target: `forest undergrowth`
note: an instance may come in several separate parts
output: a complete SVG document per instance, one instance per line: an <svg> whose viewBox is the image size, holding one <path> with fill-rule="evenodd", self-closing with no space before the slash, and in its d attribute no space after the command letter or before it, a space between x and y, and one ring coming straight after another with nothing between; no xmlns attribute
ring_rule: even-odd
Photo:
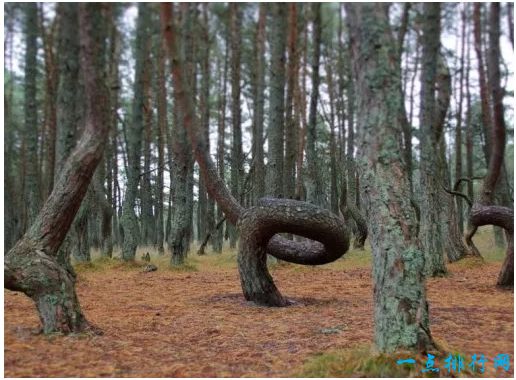
<svg viewBox="0 0 516 380"><path fill-rule="evenodd" d="M5 290L5 375L9 377L97 377L164 377L251 376L255 377L314 376L380 376L387 373L392 376L421 375L420 371L396 367L393 360L368 355L373 332L373 307L370 268L370 250L351 251L335 263L318 267L306 267L282 263L272 266L271 272L281 292L296 303L288 308L263 308L246 303L242 295L236 264L236 252L227 249L220 255L211 254L201 257L191 254L184 267L169 269L169 256L159 257L152 249L139 249L137 258L148 251L159 270L148 273L142 272L143 261L129 266L116 259L99 259L96 252L92 263L75 265L78 276L77 288L84 311L90 321L103 330L103 335L45 336L36 333L39 323L34 306L25 295ZM484 376L511 376L512 372L493 372L492 358L499 353L509 353L513 364L513 292L499 290L494 286L503 256L503 249L494 249L491 228L484 228L476 240L486 262L464 260L448 266L449 276L429 280L427 284L433 337L446 349L462 353L468 358L473 354L484 354L488 361Z"/></svg>

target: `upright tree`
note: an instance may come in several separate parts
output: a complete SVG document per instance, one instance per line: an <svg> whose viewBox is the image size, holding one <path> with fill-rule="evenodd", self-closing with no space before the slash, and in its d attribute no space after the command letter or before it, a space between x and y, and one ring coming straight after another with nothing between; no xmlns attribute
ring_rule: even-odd
<svg viewBox="0 0 516 380"><path fill-rule="evenodd" d="M264 130L265 80L265 39L267 8L267 3L260 3L259 8L259 13L255 40L256 46L255 84L254 104L253 115L253 162L254 168L253 183L254 189L253 193L255 201L265 195L265 177L264 154Z"/></svg>
<svg viewBox="0 0 516 380"><path fill-rule="evenodd" d="M230 41L230 56L231 78L231 116L232 134L231 157L231 168L230 179L232 194L240 200L242 187L243 173L242 131L241 124L241 106L240 102L241 86L241 28L242 20L241 5L234 3L229 3ZM235 226L230 226L230 246L234 248L236 246L237 234Z"/></svg>
<svg viewBox="0 0 516 380"><path fill-rule="evenodd" d="M322 180L320 173L320 164L316 149L317 133L317 108L319 100L319 87L320 77L319 72L322 28L321 11L321 3L312 3L313 27L313 46L311 82L311 92L310 99L309 118L307 127L306 148L306 157L308 173L306 180L307 192L307 200L322 207L326 202L324 195Z"/></svg>
<svg viewBox="0 0 516 380"><path fill-rule="evenodd" d="M422 25L422 78L420 99L421 103L420 124L421 157L420 161L421 183L421 197L420 204L421 214L420 233L425 259L426 273L431 276L443 275L447 272L444 262L444 244L441 226L441 199L440 195L443 181L443 174L438 161L439 153L444 137L442 126L438 124L436 98L437 68L440 57L440 5L436 3L425 3L424 8L424 15Z"/></svg>
<svg viewBox="0 0 516 380"><path fill-rule="evenodd" d="M285 55L286 39L287 11L285 4L278 3L270 4L271 14L270 43L271 47L270 79L269 82L270 91L269 114L268 137L268 159L267 172L266 191L267 195L279 198L283 198L283 180L284 146L285 120L284 116L285 106Z"/></svg>
<svg viewBox="0 0 516 380"><path fill-rule="evenodd" d="M38 214L41 205L38 156L38 118L37 95L37 76L38 66L37 62L38 46L38 11L36 3L25 3L24 8L25 17L24 20L24 32L26 40L25 63L24 96L24 112L25 116L24 129L24 144L25 148L24 155L25 168L24 192L25 206L27 218L27 226L32 224Z"/></svg>
<svg viewBox="0 0 516 380"><path fill-rule="evenodd" d="M360 4L345 3L346 19L351 34L353 71L356 82L358 142L358 158L361 192L370 231L373 257L374 313L374 331L376 347L383 352L390 352L399 349L425 351L434 347L430 331L424 277L424 258L416 231L415 214L410 203L410 191L408 178L402 159L402 127L400 121L401 99L401 68L395 56L396 52L395 44L388 18L388 5L376 3Z"/></svg>
<svg viewBox="0 0 516 380"><path fill-rule="evenodd" d="M127 152L128 160L127 183L121 220L121 224L123 228L122 258L127 261L131 261L135 259L136 249L140 239L140 230L137 217L135 212L136 200L141 171L140 162L142 136L144 127L144 113L145 101L144 86L145 72L148 68L145 64L147 55L149 54L149 36L150 10L148 4L140 3L138 6L138 17L136 29L135 58L136 57L135 69L134 92L134 98L132 106L132 119L127 132Z"/></svg>

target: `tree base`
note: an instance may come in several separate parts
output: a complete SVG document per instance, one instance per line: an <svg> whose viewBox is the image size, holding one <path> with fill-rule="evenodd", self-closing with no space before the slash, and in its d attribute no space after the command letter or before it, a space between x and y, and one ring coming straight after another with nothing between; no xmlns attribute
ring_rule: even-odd
<svg viewBox="0 0 516 380"><path fill-rule="evenodd" d="M46 334L55 333L69 334L76 333L92 332L96 334L100 334L100 329L93 326L87 321L82 312L75 290L75 276L57 263L55 258L48 255L37 247L34 242L26 238L22 238L6 256L4 265L5 281L5 287L10 290L23 292L35 302L38 312L42 327L42 332Z"/></svg>

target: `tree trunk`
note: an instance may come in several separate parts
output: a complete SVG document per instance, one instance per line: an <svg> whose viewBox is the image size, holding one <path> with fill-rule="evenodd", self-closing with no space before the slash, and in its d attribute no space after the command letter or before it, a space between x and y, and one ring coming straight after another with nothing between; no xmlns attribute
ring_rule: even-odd
<svg viewBox="0 0 516 380"><path fill-rule="evenodd" d="M265 177L264 154L264 108L265 70L265 31L266 27L267 3L260 3L256 37L256 61L255 65L256 75L254 102L253 125L253 161L254 167L253 184L254 188L253 195L253 205L257 200L265 195Z"/></svg>
<svg viewBox="0 0 516 380"><path fill-rule="evenodd" d="M341 206L341 211L347 224L352 227L354 238L353 248L363 250L367 238L368 232L366 221L358 207L356 200L358 197L356 166L354 155L355 143L354 118L355 120L355 92L353 80L348 80L347 90L348 108L348 128L346 168L347 181L347 189L344 207ZM349 78L353 77L351 64L348 64L348 70Z"/></svg>
<svg viewBox="0 0 516 380"><path fill-rule="evenodd" d="M157 195L156 224L157 229L156 234L156 247L160 256L164 254L164 194L163 190L164 184L164 176L165 156L164 148L168 121L167 114L167 93L165 71L165 48L163 40L160 35L159 43L157 48L158 54L157 76L158 84L157 105L158 119L157 125L158 159L158 169L156 185Z"/></svg>
<svg viewBox="0 0 516 380"><path fill-rule="evenodd" d="M348 233L340 218L328 211L306 202L282 199L262 198L257 205L246 210L241 217L238 224L241 234L241 240L238 257L239 270L242 287L246 300L265 306L287 306L290 302L282 296L276 287L267 269L266 261L269 241L279 233L290 233L320 242L328 252L333 252L334 256L339 256L349 248Z"/></svg>
<svg viewBox="0 0 516 380"><path fill-rule="evenodd" d="M152 122L152 88L151 84L153 75L152 72L153 65L151 59L150 53L148 53L145 59L144 65L143 92L144 99L143 112L144 127L143 136L143 172L140 176L140 189L139 193L141 202L141 215L140 219L141 225L141 239L140 243L146 245L152 245L155 241L155 230L156 232L155 217L153 211L153 202L151 182L151 172L150 168L151 162Z"/></svg>
<svg viewBox="0 0 516 380"><path fill-rule="evenodd" d="M10 290L21 291L31 298L36 304L44 333L56 332L73 333L87 330L92 327L85 319L75 292L75 277L57 262L58 251L67 233L78 210L97 165L101 161L102 155L109 131L108 124L103 118L106 114L103 108L107 103L107 90L104 86L105 79L99 62L101 47L105 40L95 37L103 37L93 31L94 22L102 17L99 4L80 4L79 9L79 30L81 45L82 68L84 75L86 110L86 126L77 147L65 162L51 194L28 231L6 255L4 262L5 287Z"/></svg>
<svg viewBox="0 0 516 380"><path fill-rule="evenodd" d="M224 171L225 163L225 117L226 103L227 83L228 61L229 43L228 38L226 38L225 45L225 53L223 57L223 71L219 80L219 87L218 104L219 108L218 113L218 130L217 153L217 173L223 182L225 175ZM224 224L216 231L216 235L213 241L213 248L216 253L221 253L224 239ZM217 204L217 219L222 220L223 211L219 204Z"/></svg>
<svg viewBox="0 0 516 380"><path fill-rule="evenodd" d="M490 157L488 163L488 170L484 179L480 195L475 201L471 209L469 217L470 227L466 235L471 250L477 249L473 246L472 237L479 226L491 224L505 229L509 244L507 244L506 259L503 264L498 280L497 285L501 287L513 287L514 282L513 265L513 208L493 205L496 186L500 178L504 161L506 133L503 102L504 94L500 84L500 7L500 3L491 3L490 7L489 50L488 61L489 87L493 104L492 115L491 142ZM478 33L479 9L475 3L475 34ZM476 42L479 36L475 35Z"/></svg>
<svg viewBox="0 0 516 380"><path fill-rule="evenodd" d="M266 194L271 196L280 198L283 197L283 178L284 174L283 170L284 156L284 133L285 129L284 125L285 93L285 52L286 42L287 8L284 4L276 3L270 5L271 9L271 32L270 42L271 48L270 81L269 123L268 132L268 156L266 190Z"/></svg>
<svg viewBox="0 0 516 380"><path fill-rule="evenodd" d="M455 130L455 158L456 162L455 169L455 181L463 177L462 150L462 129L463 97L464 71L465 48L466 32L466 5L463 5L463 8L461 12L462 27L461 32L461 49L460 58L459 81L459 94L457 114L457 124ZM463 203L461 198L455 199L457 210L457 218L460 232L463 233Z"/></svg>
<svg viewBox="0 0 516 380"><path fill-rule="evenodd" d="M170 265L175 266L183 265L189 250L192 228L193 196L191 191L193 184L193 162L190 143L187 138L184 125L186 116L181 108L176 107L176 111L174 115L176 119L173 125L172 151L173 155L172 161L173 165L172 173L175 180L173 196L173 211L169 241L169 246L172 251ZM182 42L182 53L188 63L185 73L190 89L194 88L195 82L195 59L193 46L194 38L192 5L185 3L181 5L183 27ZM177 105L180 94L174 87L174 104ZM194 93L190 92L185 95L194 102Z"/></svg>
<svg viewBox="0 0 516 380"><path fill-rule="evenodd" d="M428 306L426 299L424 273L424 259L416 232L416 221L410 202L410 190L408 178L402 159L402 127L400 122L401 102L401 71L388 18L388 6L381 4L358 4L346 3L347 22L351 33L353 70L356 81L359 146L360 182L369 229L371 233L371 243L373 254L373 265L375 341L377 348L382 352L390 352L400 349L406 349L426 352L434 347L429 327Z"/></svg>
<svg viewBox="0 0 516 380"><path fill-rule="evenodd" d="M299 118L294 113L294 109L295 87L298 86L299 78L299 52L297 48L298 44L298 16L296 3L289 3L288 23L289 27L288 42L288 55L289 63L287 69L286 121L285 144L284 183L284 191L283 193L286 198L295 199L296 167L296 162L298 143Z"/></svg>
<svg viewBox="0 0 516 380"><path fill-rule="evenodd" d="M147 69L145 64L149 46L148 42L150 18L150 10L147 4L140 3L138 6L138 17L136 31L136 56L134 90L134 98L132 106L132 120L127 132L127 145L128 167L126 192L122 208L123 208L121 220L120 220L123 230L122 258L126 261L134 261L136 253L136 249L140 239L140 231L136 214L134 209L137 195L140 176L140 160L142 135L144 127L144 109L145 105L144 84L145 72Z"/></svg>
<svg viewBox="0 0 516 380"><path fill-rule="evenodd" d="M54 38L56 21L55 20L46 28L44 24L42 11L40 11L40 27L43 41L45 70L45 118L44 127L46 135L46 150L45 169L44 173L45 177L44 191L43 196L45 200L50 193L53 187L56 152L56 105L57 77L58 73L56 69Z"/></svg>
<svg viewBox="0 0 516 380"><path fill-rule="evenodd" d="M320 172L320 165L315 143L317 140L317 107L319 96L319 83L320 79L319 74L321 37L322 32L321 11L321 3L314 3L312 7L314 15L313 28L313 45L312 70L312 87L311 91L309 117L306 142L306 157L308 173L306 184L307 188L307 200L312 203L324 207L326 201L323 189L322 180Z"/></svg>
<svg viewBox="0 0 516 380"><path fill-rule="evenodd" d="M183 115L184 127L188 134L201 174L204 178L209 194L213 197L224 212L230 223L235 224L243 217L245 210L233 196L220 178L207 150L203 135L200 130L200 124L194 111L193 101L189 94L188 84L184 79L183 65L177 49L172 12L173 6L167 3L162 5L161 10L163 32L167 41L168 52L172 65L172 75L176 96L176 102ZM342 256L346 251L348 243L348 234L346 229L338 218L327 211L298 201L295 206L296 211L302 212L305 207L312 207L308 213L311 217L310 223L299 223L291 206L282 218L288 219L292 218L292 226L281 226L285 232L304 234L308 230L305 236L311 239L319 240L325 244L310 240L302 243L289 240L277 235L267 240L267 253L286 261L309 265L316 265L331 262ZM312 236L311 229L311 222L321 222L327 227L327 215L335 221L338 231L331 228L324 228L324 233L317 233L321 230L316 228ZM240 257L245 254L246 241L241 239ZM253 273L260 273L259 269L255 267ZM246 228L246 233L251 230ZM277 200L281 203L286 201Z"/></svg>
<svg viewBox="0 0 516 380"><path fill-rule="evenodd" d="M25 158L26 166L24 196L26 203L25 207L27 211L27 225L31 224L36 220L41 205L39 179L38 150L38 125L37 94L37 58L38 18L38 11L36 3L28 3L24 5L25 9L25 16L24 31L26 38L25 67L24 92L24 115L25 119L24 124Z"/></svg>
<svg viewBox="0 0 516 380"><path fill-rule="evenodd" d="M231 170L230 177L231 188L233 196L240 200L241 192L241 183L243 175L242 132L241 128L240 87L240 64L241 32L242 14L240 10L240 6L236 3L229 3L230 17L230 35L231 51L230 55L231 77L231 104L232 126ZM230 246L232 248L236 247L237 235L237 231L234 225L229 226Z"/></svg>
<svg viewBox="0 0 516 380"><path fill-rule="evenodd" d="M441 194L442 185L444 181L442 167L439 161L440 155L445 153L440 151L444 137L443 125L437 119L438 107L435 96L437 79L437 68L440 52L440 5L436 3L424 4L424 14L422 29L422 78L420 99L421 103L420 131L421 149L420 169L421 175L421 193L420 208L421 212L420 231L420 236L425 257L425 273L430 276L442 276L447 272L444 261L444 239L441 226L442 203Z"/></svg>

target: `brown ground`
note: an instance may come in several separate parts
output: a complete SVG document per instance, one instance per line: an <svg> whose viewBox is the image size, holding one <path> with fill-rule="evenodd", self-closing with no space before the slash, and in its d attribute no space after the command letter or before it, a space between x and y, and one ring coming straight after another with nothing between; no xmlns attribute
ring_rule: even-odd
<svg viewBox="0 0 516 380"><path fill-rule="evenodd" d="M84 270L79 273L78 293L87 318L105 332L103 336L49 337L33 334L39 322L34 308L28 297L5 290L5 375L9 377L99 377L180 377L227 376L280 377L298 374L304 362L315 353L338 348L345 348L372 343L372 293L370 273L365 253L352 253L350 258L322 267L279 266L272 272L278 287L286 295L297 301L296 306L274 309L257 307L247 304L242 297L233 255L225 254L223 258L210 256L195 261L198 271L180 272L167 270L163 267L152 273L142 273L137 269L120 269ZM490 361L486 368L492 368L492 358L499 353L511 353L511 372L513 365L513 292L497 290L494 286L500 263L492 262L479 266L457 264L450 266L451 275L447 277L428 281L432 333L435 338L466 354L483 353ZM335 327L341 332L326 334L320 330Z"/></svg>

